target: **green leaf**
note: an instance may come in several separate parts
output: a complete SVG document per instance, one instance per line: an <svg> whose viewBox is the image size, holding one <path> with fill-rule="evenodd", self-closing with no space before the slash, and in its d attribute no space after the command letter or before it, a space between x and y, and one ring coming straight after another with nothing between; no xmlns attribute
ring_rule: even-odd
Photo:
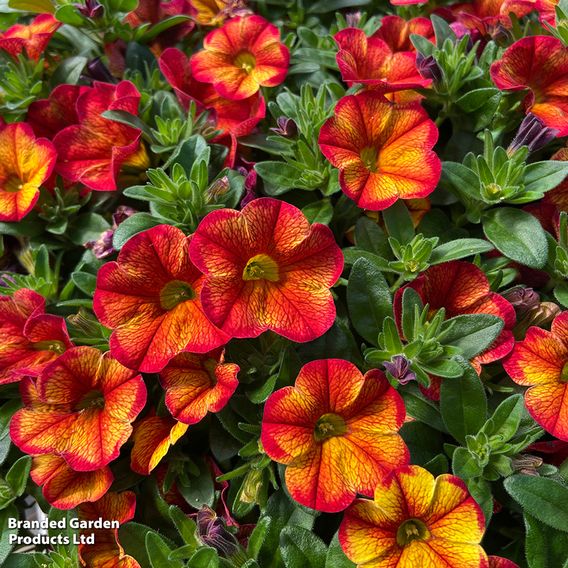
<svg viewBox="0 0 568 568"><path fill-rule="evenodd" d="M83 56L74 56L64 60L56 69L53 74L50 81L50 86L53 88L60 84L69 84L76 85L78 82L88 59ZM57 15L57 19L61 21L59 17L59 11L66 9L67 11L72 10L77 17L83 22L82 17L77 15L75 9L71 4L67 4L58 8Z"/></svg>
<svg viewBox="0 0 568 568"><path fill-rule="evenodd" d="M74 272L71 274L71 278L74 284L83 292L88 296L93 297L96 287L96 276L92 274L84 272Z"/></svg>
<svg viewBox="0 0 568 568"><path fill-rule="evenodd" d="M140 38L140 41L144 43L148 42L157 36L161 34L171 28L178 25L188 21L192 18L188 15L181 14L172 16L163 19L159 22L151 27L146 31L143 34Z"/></svg>
<svg viewBox="0 0 568 568"><path fill-rule="evenodd" d="M463 447L457 447L452 456L452 470L454 474L463 479L466 480L481 476L483 472L483 470L478 464L468 450Z"/></svg>
<svg viewBox="0 0 568 568"><path fill-rule="evenodd" d="M260 162L255 165L255 169L258 174L264 181L269 183L272 187L269 195L278 195L287 191L298 187L300 183L300 179L303 173L301 169L281 161L268 161L264 162Z"/></svg>
<svg viewBox="0 0 568 568"><path fill-rule="evenodd" d="M6 481L10 486L16 497L20 496L24 493L31 468L32 460L31 456L23 456L14 463L6 475Z"/></svg>
<svg viewBox="0 0 568 568"><path fill-rule="evenodd" d="M568 307L568 282L565 281L558 284L554 289L554 295L557 301L565 307Z"/></svg>
<svg viewBox="0 0 568 568"><path fill-rule="evenodd" d="M456 103L465 113L472 113L484 107L489 99L500 93L500 90L494 87L488 87L486 88L482 88L471 90L459 98Z"/></svg>
<svg viewBox="0 0 568 568"><path fill-rule="evenodd" d="M406 390L401 393L404 400L407 413L411 417L424 423L438 431L447 432L447 429L443 421L439 411L435 404L431 401L423 396L417 388Z"/></svg>
<svg viewBox="0 0 568 568"><path fill-rule="evenodd" d="M266 538L270 526L271 520L269 517L263 517L258 521L249 538L247 550L248 554L254 559L258 558L262 546Z"/></svg>
<svg viewBox="0 0 568 568"><path fill-rule="evenodd" d="M187 564L187 568L218 568L219 564L219 557L217 551L211 547L202 547L201 549L197 550ZM167 563L163 566L169 566Z"/></svg>
<svg viewBox="0 0 568 568"><path fill-rule="evenodd" d="M525 548L525 552L529 568L566 568L568 565L568 535L564 532L558 531L540 522L530 514L525 513L524 517L526 533Z"/></svg>
<svg viewBox="0 0 568 568"><path fill-rule="evenodd" d="M462 351L462 356L466 359L470 359L482 352L492 344L502 331L504 324L503 320L499 317L487 314L464 314L449 319L443 322L441 329L442 332L447 331L440 343L447 345L451 345L458 348Z"/></svg>
<svg viewBox="0 0 568 568"><path fill-rule="evenodd" d="M135 522L129 522L120 526L119 533L119 541L124 548L126 553L136 558L142 568L155 568L151 563L146 548L146 541L148 533L155 533L160 538L165 541L169 548L173 550L174 544L163 536L159 534L148 526ZM167 563L165 566L169 566Z"/></svg>
<svg viewBox="0 0 568 568"><path fill-rule="evenodd" d="M169 558L171 550L168 546L157 533L149 532L146 536L145 543L146 545L146 549L152 568L162 568L166 566L169 568L183 568L184 564L182 561Z"/></svg>
<svg viewBox="0 0 568 568"><path fill-rule="evenodd" d="M545 524L561 531L568 532L568 488L553 479L541 477L522 475L513 475L504 481L505 489L522 507L528 513Z"/></svg>
<svg viewBox="0 0 568 568"><path fill-rule="evenodd" d="M440 48L442 47L446 39L450 39L451 41L455 41L457 39L455 34L447 22L442 18L432 13L431 19L435 34L437 47Z"/></svg>
<svg viewBox="0 0 568 568"><path fill-rule="evenodd" d="M4 566L4 562L12 550L12 546L9 541L10 535L18 533L17 529L8 529L8 522L10 518L19 519L19 512L15 505L11 505L7 508L0 511L0 566Z"/></svg>
<svg viewBox="0 0 568 568"><path fill-rule="evenodd" d="M54 8L53 3L49 0L9 0L8 5L10 8L26 12L37 13L39 14L44 13L54 13Z"/></svg>
<svg viewBox="0 0 568 568"><path fill-rule="evenodd" d="M197 527L195 521L185 514L181 509L173 505L169 509L169 514L185 544L190 545L197 549L201 544L197 536Z"/></svg>
<svg viewBox="0 0 568 568"><path fill-rule="evenodd" d="M299 527L287 526L282 531L280 535L280 548L283 561L286 568L325 568L326 556L326 547L322 540L317 536L308 530Z"/></svg>
<svg viewBox="0 0 568 568"><path fill-rule="evenodd" d="M413 239L415 231L411 216L406 206L403 201L399 200L382 212L387 231L389 236L394 238L401 244L407 244Z"/></svg>
<svg viewBox="0 0 568 568"><path fill-rule="evenodd" d="M148 213L138 213L129 217L120 224L114 233L113 238L113 247L119 251L129 239L134 235L161 224L163 223Z"/></svg>
<svg viewBox="0 0 568 568"><path fill-rule="evenodd" d="M308 4L307 12L311 14L320 14L333 12L347 8L363 6L370 4L371 0L320 0L312 4Z"/></svg>
<svg viewBox="0 0 568 568"><path fill-rule="evenodd" d="M355 563L348 559L341 547L338 539L338 535L336 532L329 546L325 562L325 568L356 568Z"/></svg>
<svg viewBox="0 0 568 568"><path fill-rule="evenodd" d="M87 242L97 240L103 232L110 228L110 224L99 214L91 212L79 215L70 222L65 234L74 245L83 245Z"/></svg>
<svg viewBox="0 0 568 568"><path fill-rule="evenodd" d="M357 220L355 227L355 241L356 247L372 253L381 257L388 257L391 253L391 249L386 236L384 232L377 223L365 216Z"/></svg>
<svg viewBox="0 0 568 568"><path fill-rule="evenodd" d="M478 176L474 171L460 163L448 161L442 163L442 180L449 184L452 187L460 194L469 194L473 197L479 197L480 184Z"/></svg>
<svg viewBox="0 0 568 568"><path fill-rule="evenodd" d="M329 199L322 199L322 200L314 202L302 208L302 211L310 223L321 223L327 225L331 220L334 213L334 209Z"/></svg>
<svg viewBox="0 0 568 568"><path fill-rule="evenodd" d="M487 417L487 401L482 382L473 368L469 364L464 374L458 378L442 381L440 395L440 407L442 418L448 430L459 442L463 444L467 435L477 434L484 424Z"/></svg>
<svg viewBox="0 0 568 568"><path fill-rule="evenodd" d="M541 193L545 192L556 187L563 182L568 174L568 162L562 161L550 160L532 163L526 166L524 180L525 192L535 191Z"/></svg>
<svg viewBox="0 0 568 568"><path fill-rule="evenodd" d="M493 245L489 242L481 239L468 238L458 239L443 244L435 248L432 252L429 262L432 265L450 261L460 259L490 251L494 249Z"/></svg>
<svg viewBox="0 0 568 568"><path fill-rule="evenodd" d="M548 252L548 245L545 233L539 221L532 215L522 210L505 207L501 207L486 212L483 216L483 227L485 235L495 246L501 252L510 259L532 268L541 268L546 264Z"/></svg>
<svg viewBox="0 0 568 568"><path fill-rule="evenodd" d="M355 263L350 275L347 290L347 302L351 319L356 330L366 340L376 346L378 334L382 329L384 317L392 316L392 300L388 285L382 273L368 260L361 258Z"/></svg>
<svg viewBox="0 0 568 568"><path fill-rule="evenodd" d="M491 417L483 427L483 430L489 437L497 435L505 442L509 440L516 434L522 419L525 412L524 400L522 394L516 394L508 397L498 406Z"/></svg>
<svg viewBox="0 0 568 568"><path fill-rule="evenodd" d="M189 484L188 485L179 480L177 485L180 492L189 505L197 509L204 505L213 506L215 496L214 487L214 482L210 470L203 460L196 459L195 462L198 465L200 473L196 476L192 476L188 475Z"/></svg>

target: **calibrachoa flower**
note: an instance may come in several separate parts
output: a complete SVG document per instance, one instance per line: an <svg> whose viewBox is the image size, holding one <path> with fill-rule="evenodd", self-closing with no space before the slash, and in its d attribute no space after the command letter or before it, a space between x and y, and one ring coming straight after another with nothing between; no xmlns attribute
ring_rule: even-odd
<svg viewBox="0 0 568 568"><path fill-rule="evenodd" d="M218 412L223 409L238 386L237 374L239 370L239 366L233 363L225 363L223 353L220 349L201 356L188 353L182 353L170 361L160 374L160 382L166 391L165 404L175 419L185 424L195 424L204 418L208 412Z"/></svg>
<svg viewBox="0 0 568 568"><path fill-rule="evenodd" d="M36 138L30 125L23 123L13 123L0 128L0 221L7 221L12 222L19 221L29 213L36 203L40 194L39 190L41 186L50 176L55 166L57 155L53 144L45 138Z"/></svg>
<svg viewBox="0 0 568 568"><path fill-rule="evenodd" d="M491 67L491 76L497 87L503 90L516 91L529 90L523 102L526 112L531 112L542 119L546 125L559 131L558 136L568 136L568 49L557 38L546 36L531 36L520 39L507 49L500 60L493 63Z"/></svg>
<svg viewBox="0 0 568 568"><path fill-rule="evenodd" d="M564 311L555 318L549 331L535 327L529 328L523 341L516 343L514 350L503 365L510 377L519 385L530 387L525 393L525 404L530 414L545 430L561 440L568 441L568 405L565 401L568 391L568 312Z"/></svg>
<svg viewBox="0 0 568 568"><path fill-rule="evenodd" d="M131 454L131 469L135 472L144 475L149 475L152 470L157 466L167 453L170 447L176 444L182 436L186 433L188 426L169 417L163 417L154 415L145 417L135 425L132 440L134 444Z"/></svg>
<svg viewBox="0 0 568 568"><path fill-rule="evenodd" d="M219 94L225 98L235 100L245 99L255 94L261 86L274 87L283 82L287 73L289 62L289 50L280 40L280 33L278 28L261 17L255 16L239 17L231 19L220 28L209 33L204 40L204 49L193 56L191 62L192 75L199 81L212 84Z"/></svg>
<svg viewBox="0 0 568 568"><path fill-rule="evenodd" d="M416 54L409 51L401 51L393 52L384 40L376 36L367 37L363 30L356 28L346 28L337 33L334 38L339 48L336 58L343 80L351 87L355 82L387 92L427 86L432 82L420 76L416 66Z"/></svg>
<svg viewBox="0 0 568 568"><path fill-rule="evenodd" d="M441 169L440 159L432 149L438 139L438 129L419 104L396 105L386 100L379 92L364 92L358 95L346 96L337 103L334 116L327 120L320 131L319 142L322 153L340 172L340 182L342 189L359 207L374 210L384 210L400 198L406 199L426 197L434 190L439 180Z"/></svg>
<svg viewBox="0 0 568 568"><path fill-rule="evenodd" d="M204 278L189 258L189 240L180 229L167 225L160 225L134 236L122 247L116 262L105 263L98 272L96 289L94 297L94 311L102 324L113 329L110 344L112 354L125 365L143 372L157 372L163 369L170 359L182 351L205 353L225 343L230 338L212 324L204 314L200 297Z"/></svg>
<svg viewBox="0 0 568 568"><path fill-rule="evenodd" d="M62 24L51 14L40 14L33 19L28 25L16 24L0 34L0 49L5 51L15 58L24 51L30 59L37 61L41 57L53 35Z"/></svg>
<svg viewBox="0 0 568 568"><path fill-rule="evenodd" d="M489 556L489 568L520 568L517 564L505 558L494 556Z"/></svg>
<svg viewBox="0 0 568 568"><path fill-rule="evenodd" d="M65 128L54 137L53 142L58 152L57 173L69 181L82 183L90 189L101 191L117 190L117 178L120 168L127 165L144 170L148 165L148 159L145 148L140 143L141 131L126 125L110 120L102 116L105 111L118 110L137 115L140 94L134 85L128 81L122 81L117 85L95 82L93 87L79 96L76 103L76 111L79 123Z"/></svg>
<svg viewBox="0 0 568 568"><path fill-rule="evenodd" d="M420 567L489 568L488 558L479 544L484 532L484 517L479 506L469 494L463 481L456 476L445 474L436 478L426 470L417 466L405 466L395 471L389 477L378 482L373 500L358 499L346 511L339 530L339 541L346 555L361 568L416 568Z"/></svg>
<svg viewBox="0 0 568 568"><path fill-rule="evenodd" d="M73 470L62 457L52 454L34 456L30 476L36 484L42 486L42 493L46 500L53 506L59 509L71 509L87 501L91 502L99 499L109 490L114 478L110 468L106 466L97 470L86 472L78 472Z"/></svg>
<svg viewBox="0 0 568 568"><path fill-rule="evenodd" d="M37 376L47 364L51 362L72 345L68 335L65 320L61 317L45 313L45 298L32 290L23 288L18 290L11 296L0 296L0 385L19 381L24 376Z"/></svg>
<svg viewBox="0 0 568 568"><path fill-rule="evenodd" d="M128 439L132 431L131 424L144 406L146 401L146 390L142 377L121 365L116 360L94 348L83 346L68 350L46 368L34 384L32 379L23 379L22 384L22 394L25 406L13 416L10 427L12 441L23 451L29 454L59 454L75 471L92 471L102 468L118 457L121 447Z"/></svg>
<svg viewBox="0 0 568 568"><path fill-rule="evenodd" d="M194 18L200 25L209 26L216 26L220 25L226 20L233 17L247 15L251 13L244 0L188 0L195 12Z"/></svg>
<svg viewBox="0 0 568 568"><path fill-rule="evenodd" d="M270 198L254 199L239 212L227 209L211 212L202 220L191 241L190 254L193 262L205 275L201 299L205 313L214 324L233 337L255 337L269 329L296 342L306 342L319 337L332 326L335 316L335 306L329 288L339 279L343 266L343 256L329 228L317 223L311 226L301 211L288 203Z"/></svg>
<svg viewBox="0 0 568 568"><path fill-rule="evenodd" d="M326 512L342 511L353 501L357 493L371 495L382 477L395 468L408 463L409 452L398 432L405 419L405 409L401 396L390 386L382 371L373 370L364 375L350 362L337 359L312 361L302 368L293 387L286 387L273 393L266 402L263 416L261 440L265 452L274 460L287 465L285 478L287 487L292 497L302 505Z"/></svg>
<svg viewBox="0 0 568 568"><path fill-rule="evenodd" d="M430 19L421 17L412 19L407 21L399 16L390 15L381 18L381 27L371 36L384 40L393 52L416 51L410 39L411 34L420 35L433 42L434 40L434 31Z"/></svg>
<svg viewBox="0 0 568 568"><path fill-rule="evenodd" d="M118 539L118 529L90 529L81 530L81 534L94 535L94 544L79 544L79 555L82 565L88 568L140 568L140 564L132 557L126 554ZM134 492L130 491L119 493L108 493L98 501L81 505L77 510L79 521L95 521L99 520L117 522L121 525L129 521L134 517L136 506L136 498Z"/></svg>

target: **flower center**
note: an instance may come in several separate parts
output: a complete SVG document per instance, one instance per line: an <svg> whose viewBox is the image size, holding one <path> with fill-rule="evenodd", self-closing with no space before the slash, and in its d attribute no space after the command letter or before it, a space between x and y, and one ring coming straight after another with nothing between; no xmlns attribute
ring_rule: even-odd
<svg viewBox="0 0 568 568"><path fill-rule="evenodd" d="M256 59L254 55L247 51L243 51L238 54L234 60L234 65L244 70L248 75L252 72L256 66Z"/></svg>
<svg viewBox="0 0 568 568"><path fill-rule="evenodd" d="M243 271L242 279L246 281L257 280L267 280L273 282L277 282L279 279L279 271L277 263L272 258L265 254L260 254L249 259Z"/></svg>
<svg viewBox="0 0 568 568"><path fill-rule="evenodd" d="M396 539L397 543L400 547L404 547L410 544L414 541L424 541L430 539L430 533L425 523L417 519L409 519L400 525L397 531Z"/></svg>
<svg viewBox="0 0 568 568"><path fill-rule="evenodd" d="M560 382L563 383L568 383L568 362L566 363L565 363L561 371L560 378Z"/></svg>
<svg viewBox="0 0 568 568"><path fill-rule="evenodd" d="M4 185L3 190L12 193L16 193L22 190L23 186L23 182L19 177L15 176L9 176Z"/></svg>
<svg viewBox="0 0 568 568"><path fill-rule="evenodd" d="M36 351L51 351L57 354L62 354L65 350L65 346L63 342L55 340L50 341L50 340L37 342L32 344L32 349Z"/></svg>
<svg viewBox="0 0 568 568"><path fill-rule="evenodd" d="M333 413L328 413L321 416L316 423L314 431L314 436L316 441L323 441L332 437L344 435L347 431L347 427L342 417Z"/></svg>
<svg viewBox="0 0 568 568"><path fill-rule="evenodd" d="M378 149L374 147L364 147L360 153L360 157L364 165L369 171L374 172L378 171Z"/></svg>
<svg viewBox="0 0 568 568"><path fill-rule="evenodd" d="M165 285L160 292L160 304L163 309L170 310L174 308L179 304L188 300L193 300L196 296L194 291L188 283L182 281L174 280Z"/></svg>
<svg viewBox="0 0 568 568"><path fill-rule="evenodd" d="M104 396L102 392L98 390L92 390L82 397L80 401L75 405L75 410L78 411L89 409L100 409L104 408L105 402Z"/></svg>

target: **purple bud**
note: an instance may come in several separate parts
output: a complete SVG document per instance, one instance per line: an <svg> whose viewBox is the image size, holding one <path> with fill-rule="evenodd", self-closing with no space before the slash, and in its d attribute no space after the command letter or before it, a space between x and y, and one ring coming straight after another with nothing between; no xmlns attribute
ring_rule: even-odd
<svg viewBox="0 0 568 568"><path fill-rule="evenodd" d="M357 12L353 12L346 14L345 19L348 27L353 28L357 28L361 20L362 14L360 11L355 11Z"/></svg>
<svg viewBox="0 0 568 568"><path fill-rule="evenodd" d="M520 286L516 286L506 291L501 295L512 304L518 317L520 318L532 310L538 307L540 300L539 294L532 289L532 288Z"/></svg>
<svg viewBox="0 0 568 568"><path fill-rule="evenodd" d="M94 80L111 83L115 83L115 79L112 75L109 70L99 57L98 57L87 63L87 71L90 78Z"/></svg>
<svg viewBox="0 0 568 568"><path fill-rule="evenodd" d="M431 55L426 57L420 53L417 54L416 62L418 71L421 76L426 79L431 79L434 81L440 81L442 78L442 71L434 57Z"/></svg>
<svg viewBox="0 0 568 568"><path fill-rule="evenodd" d="M84 16L92 19L96 19L102 16L104 9L103 5L96 0L85 0L85 4L75 4L75 6L80 13Z"/></svg>
<svg viewBox="0 0 568 568"><path fill-rule="evenodd" d="M204 544L213 548L219 552L224 558L230 558L240 551L240 546L235 536L227 530L226 526L222 518L218 517L212 509L204 505L197 513L197 525L199 537Z"/></svg>
<svg viewBox="0 0 568 568"><path fill-rule="evenodd" d="M401 355L396 355L391 358L390 362L384 362L383 364L386 371L401 384L404 385L412 381L416 380L416 374L411 369L411 362L405 357Z"/></svg>
<svg viewBox="0 0 568 568"><path fill-rule="evenodd" d="M545 146L556 137L559 131L555 129L546 126L542 120L530 112L523 120L516 135L510 144L507 151L509 155L513 154L515 151L524 146L528 147L530 153L537 151Z"/></svg>
<svg viewBox="0 0 568 568"><path fill-rule="evenodd" d="M296 136L298 132L297 124L290 118L282 116L277 119L277 127L273 128L270 128L271 131L284 137L289 138Z"/></svg>
<svg viewBox="0 0 568 568"><path fill-rule="evenodd" d="M131 207L123 205L120 205L112 215L113 223L113 228L115 229L124 221L129 217L136 213L137 211Z"/></svg>
<svg viewBox="0 0 568 568"><path fill-rule="evenodd" d="M98 259L103 259L111 255L116 252L113 246L113 238L116 228L125 220L136 212L136 210L128 206L120 205L112 215L113 223L112 228L104 231L97 240L86 242L83 247L93 251L94 256Z"/></svg>

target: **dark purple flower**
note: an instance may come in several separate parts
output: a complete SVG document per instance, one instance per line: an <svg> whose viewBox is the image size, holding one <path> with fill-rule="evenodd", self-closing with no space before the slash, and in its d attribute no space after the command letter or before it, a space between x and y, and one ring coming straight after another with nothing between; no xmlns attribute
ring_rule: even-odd
<svg viewBox="0 0 568 568"><path fill-rule="evenodd" d="M434 81L440 81L442 78L442 71L434 57L431 55L426 57L418 52L416 62L418 71L421 76L426 79L431 79Z"/></svg>
<svg viewBox="0 0 568 568"><path fill-rule="evenodd" d="M534 152L544 147L556 137L559 131L553 128L547 127L542 120L530 112L523 120L516 135L510 144L507 151L509 155L513 154L515 151L524 146L528 147L530 153Z"/></svg>
<svg viewBox="0 0 568 568"><path fill-rule="evenodd" d="M391 358L390 362L384 362L383 364L386 371L401 384L404 385L412 381L416 380L416 374L411 369L411 363L407 358L402 355L396 355Z"/></svg>
<svg viewBox="0 0 568 568"><path fill-rule="evenodd" d="M270 128L271 131L279 135L284 137L289 138L296 136L298 132L297 126L294 120L284 116L282 116L277 119L277 127Z"/></svg>
<svg viewBox="0 0 568 568"><path fill-rule="evenodd" d="M98 81L110 83L115 83L116 81L107 66L102 62L101 58L98 57L88 62L86 67L87 71L88 78Z"/></svg>

